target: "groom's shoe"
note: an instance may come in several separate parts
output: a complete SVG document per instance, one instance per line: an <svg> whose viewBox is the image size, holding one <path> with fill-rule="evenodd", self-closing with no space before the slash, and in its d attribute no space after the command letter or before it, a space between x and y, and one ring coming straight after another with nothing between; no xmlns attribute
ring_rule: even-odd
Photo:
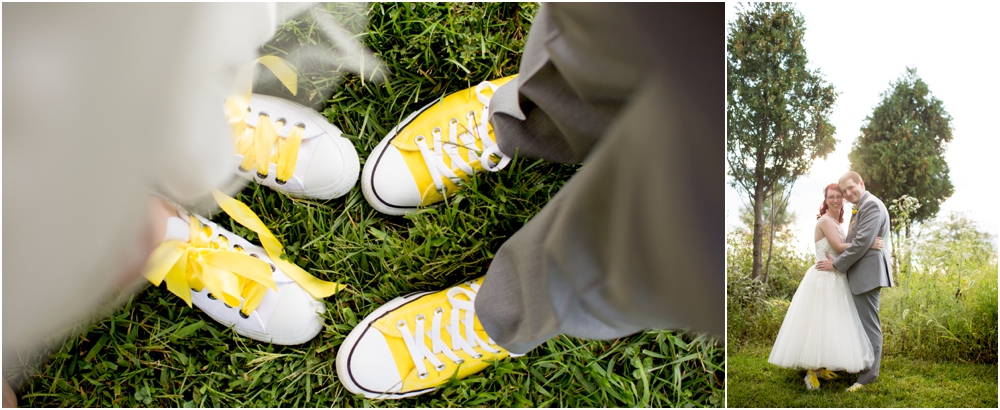
<svg viewBox="0 0 1000 410"><path fill-rule="evenodd" d="M372 151L362 170L362 193L371 206L380 212L391 215L401 215L414 212L419 208L437 204L456 193L460 187L475 174L484 171L496 172L504 168L512 159L499 151L492 125L488 122L489 106L494 91L515 77L511 76L496 80L483 82L475 87L451 94L413 113L392 129Z"/></svg>
<svg viewBox="0 0 1000 410"><path fill-rule="evenodd" d="M475 298L482 282L481 278L440 292L423 292L396 298L368 315L347 337L339 349L335 363L338 377L348 391L372 399L398 399L430 392L454 379L461 379L479 372L510 354L491 340L482 327L475 311Z"/></svg>
<svg viewBox="0 0 1000 410"><path fill-rule="evenodd" d="M845 390L848 392L855 392L861 390L865 385L858 383L854 383L854 384Z"/></svg>
<svg viewBox="0 0 1000 410"><path fill-rule="evenodd" d="M824 380L833 380L838 378L839 376L834 372L826 369L822 369L817 373L816 374L817 377Z"/></svg>

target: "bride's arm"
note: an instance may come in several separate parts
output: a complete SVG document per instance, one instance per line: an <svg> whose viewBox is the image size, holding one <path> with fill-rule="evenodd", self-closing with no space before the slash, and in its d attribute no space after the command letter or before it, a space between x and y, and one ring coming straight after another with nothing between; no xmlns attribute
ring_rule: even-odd
<svg viewBox="0 0 1000 410"><path fill-rule="evenodd" d="M881 238L882 237L876 237L876 239L870 249L875 250L881 250L883 247L884 243ZM850 243L846 243L846 245L850 246Z"/></svg>
<svg viewBox="0 0 1000 410"><path fill-rule="evenodd" d="M842 253L850 244L850 242L845 242L841 241L839 232L835 223L832 219L825 218L820 220L820 228L835 252ZM880 237L877 237L871 248L877 250L882 249L884 244Z"/></svg>
<svg viewBox="0 0 1000 410"><path fill-rule="evenodd" d="M836 253L842 253L850 243L846 243L841 240L840 235L833 220L829 218L821 218L819 222L819 226L824 235L827 239L830 245Z"/></svg>

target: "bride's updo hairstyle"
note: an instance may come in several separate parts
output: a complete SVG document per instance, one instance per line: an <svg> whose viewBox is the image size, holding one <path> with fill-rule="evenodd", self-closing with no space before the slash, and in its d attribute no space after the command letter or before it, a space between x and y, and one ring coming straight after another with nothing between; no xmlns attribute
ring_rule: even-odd
<svg viewBox="0 0 1000 410"><path fill-rule="evenodd" d="M828 210L828 206L825 200L829 190L833 190L839 193L843 194L837 183L832 183L824 189L824 195L820 212L817 216L817 219L821 218ZM844 208L843 207L840 209L840 213L838 217L838 223L843 223Z"/></svg>

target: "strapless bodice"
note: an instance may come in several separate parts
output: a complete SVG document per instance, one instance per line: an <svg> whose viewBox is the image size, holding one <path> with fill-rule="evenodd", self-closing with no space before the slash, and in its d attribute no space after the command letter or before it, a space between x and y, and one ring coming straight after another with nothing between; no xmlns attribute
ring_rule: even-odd
<svg viewBox="0 0 1000 410"><path fill-rule="evenodd" d="M827 259L825 254L829 254L830 257L836 259L840 253L835 251L830 244L828 239L825 236L815 243L816 253L816 260L818 261ZM842 243L845 239L845 235L840 225L837 225L837 230L839 238ZM824 217L829 217L828 215L824 215ZM818 227L819 222L817 224Z"/></svg>
<svg viewBox="0 0 1000 410"><path fill-rule="evenodd" d="M829 254L830 257L835 259L840 255L832 247L829 243L828 239L825 237L815 243L816 251L816 260L826 260L826 254Z"/></svg>

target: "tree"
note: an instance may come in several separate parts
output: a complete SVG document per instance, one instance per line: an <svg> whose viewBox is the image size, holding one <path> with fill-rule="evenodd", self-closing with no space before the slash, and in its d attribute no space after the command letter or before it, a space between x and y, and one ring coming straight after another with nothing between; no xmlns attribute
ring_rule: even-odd
<svg viewBox="0 0 1000 410"><path fill-rule="evenodd" d="M815 158L823 157L832 152L837 141L833 136L835 129L828 121L836 96L833 86L826 83L818 70L811 71L806 68L808 61L802 42L805 31L804 18L789 3L757 3L749 10L739 10L736 21L730 23L727 44L727 161L732 187L745 192L754 211L753 236L753 278L760 278L764 203L773 199L777 186L789 186L810 168Z"/></svg>
<svg viewBox="0 0 1000 410"><path fill-rule="evenodd" d="M766 248L768 257L764 263L761 279L767 285L775 246L774 245L775 237L780 236L779 240L790 240L794 236L791 232L790 226L795 220L795 212L788 212L787 207L789 198L792 191L791 186L776 186L773 190L769 201L765 202L761 213L764 219L762 223L763 231L762 236L766 234L769 238ZM739 220L749 227L753 226L755 212L752 208L742 207Z"/></svg>
<svg viewBox="0 0 1000 410"><path fill-rule="evenodd" d="M882 100L865 121L849 155L852 169L861 175L867 190L888 204L906 195L915 198L920 205L904 218L899 208L890 208L891 221L903 220L915 222L927 221L938 213L941 203L953 194L954 188L949 178L949 168L944 158L946 144L952 140L951 116L946 112L943 102L932 96L927 85L917 74L916 68L907 67L905 74L880 95ZM909 237L909 223L893 223L894 236Z"/></svg>

